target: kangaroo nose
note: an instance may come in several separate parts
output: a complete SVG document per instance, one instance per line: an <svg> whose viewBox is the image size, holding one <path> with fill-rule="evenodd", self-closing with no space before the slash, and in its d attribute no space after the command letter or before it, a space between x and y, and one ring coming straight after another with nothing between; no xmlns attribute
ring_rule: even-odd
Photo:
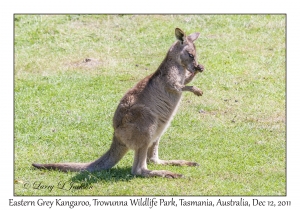
<svg viewBox="0 0 300 210"><path fill-rule="evenodd" d="M198 64L195 68L195 70L199 70L197 71L203 72L204 70L204 66L202 64Z"/></svg>

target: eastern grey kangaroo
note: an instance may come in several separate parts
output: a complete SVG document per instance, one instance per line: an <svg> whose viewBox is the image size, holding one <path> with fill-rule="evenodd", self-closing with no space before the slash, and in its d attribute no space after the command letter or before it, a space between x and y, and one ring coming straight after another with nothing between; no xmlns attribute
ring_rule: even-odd
<svg viewBox="0 0 300 210"><path fill-rule="evenodd" d="M194 77L198 72L202 72L205 68L200 64L198 64L194 42L199 36L199 33L194 33L187 36L180 28L175 28L175 34L177 40L170 48L165 58L156 71L139 82L131 89L127 92L121 100L114 114L113 121L114 134L110 148L103 156L93 162L87 163L74 163L32 164L35 168L57 169L63 171L87 171L91 172L108 169L112 168L126 153L130 149L134 150L134 160L132 168L132 174L146 177L158 176L162 177L175 178L181 177L183 175L164 170L147 170L147 162L152 162L156 164L166 164L184 166L198 166L198 163L182 160L161 160L158 156L158 149L160 138L170 123L175 114L181 99L182 91L189 91L200 97L204 93L195 86L186 86Z"/></svg>

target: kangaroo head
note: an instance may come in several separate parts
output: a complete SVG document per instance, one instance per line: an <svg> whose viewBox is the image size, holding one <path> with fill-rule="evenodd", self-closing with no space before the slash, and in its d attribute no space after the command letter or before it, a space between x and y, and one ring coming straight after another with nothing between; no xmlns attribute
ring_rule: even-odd
<svg viewBox="0 0 300 210"><path fill-rule="evenodd" d="M200 33L196 32L191 34L187 36L185 34L181 29L177 28L175 30L175 35L178 41L176 44L177 45L177 49L176 50L178 54L177 55L178 62L187 70L192 73L193 73L197 70L201 72L205 69L204 68L203 66L198 64L197 59L196 48L194 44L194 41L199 37Z"/></svg>

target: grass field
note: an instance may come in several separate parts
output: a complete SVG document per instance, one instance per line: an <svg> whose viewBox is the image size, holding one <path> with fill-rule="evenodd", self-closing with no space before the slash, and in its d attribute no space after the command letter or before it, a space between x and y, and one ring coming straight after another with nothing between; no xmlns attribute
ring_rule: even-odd
<svg viewBox="0 0 300 210"><path fill-rule="evenodd" d="M15 195L286 195L286 181L285 72L285 25L285 15L15 15L15 90L14 189ZM132 176L130 172L134 153L130 152L111 170L94 173L82 173L35 170L30 164L34 162L88 162L96 159L109 148L112 136L112 118L118 102L126 91L141 79L156 70L171 45L175 41L174 30L177 26L189 34L197 31L202 33L196 43L199 63L203 64L207 69L191 83L203 90L204 96L197 97L191 93L185 93L178 112L171 125L162 138L160 146L160 158L165 159L183 159L198 162L200 167L182 167L149 165L149 169L168 170L186 175L184 179L145 178Z"/></svg>

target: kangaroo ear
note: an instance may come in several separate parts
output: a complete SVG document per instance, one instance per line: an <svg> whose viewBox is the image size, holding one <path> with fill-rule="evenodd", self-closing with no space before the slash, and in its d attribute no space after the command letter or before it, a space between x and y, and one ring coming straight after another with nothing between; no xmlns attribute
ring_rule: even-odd
<svg viewBox="0 0 300 210"><path fill-rule="evenodd" d="M175 35L177 39L177 40L181 41L182 44L186 39L186 35L185 34L181 29L177 28L175 30Z"/></svg>
<svg viewBox="0 0 300 210"><path fill-rule="evenodd" d="M190 42L193 42L199 37L200 33L199 32L195 32L197 33L190 34L187 38Z"/></svg>

